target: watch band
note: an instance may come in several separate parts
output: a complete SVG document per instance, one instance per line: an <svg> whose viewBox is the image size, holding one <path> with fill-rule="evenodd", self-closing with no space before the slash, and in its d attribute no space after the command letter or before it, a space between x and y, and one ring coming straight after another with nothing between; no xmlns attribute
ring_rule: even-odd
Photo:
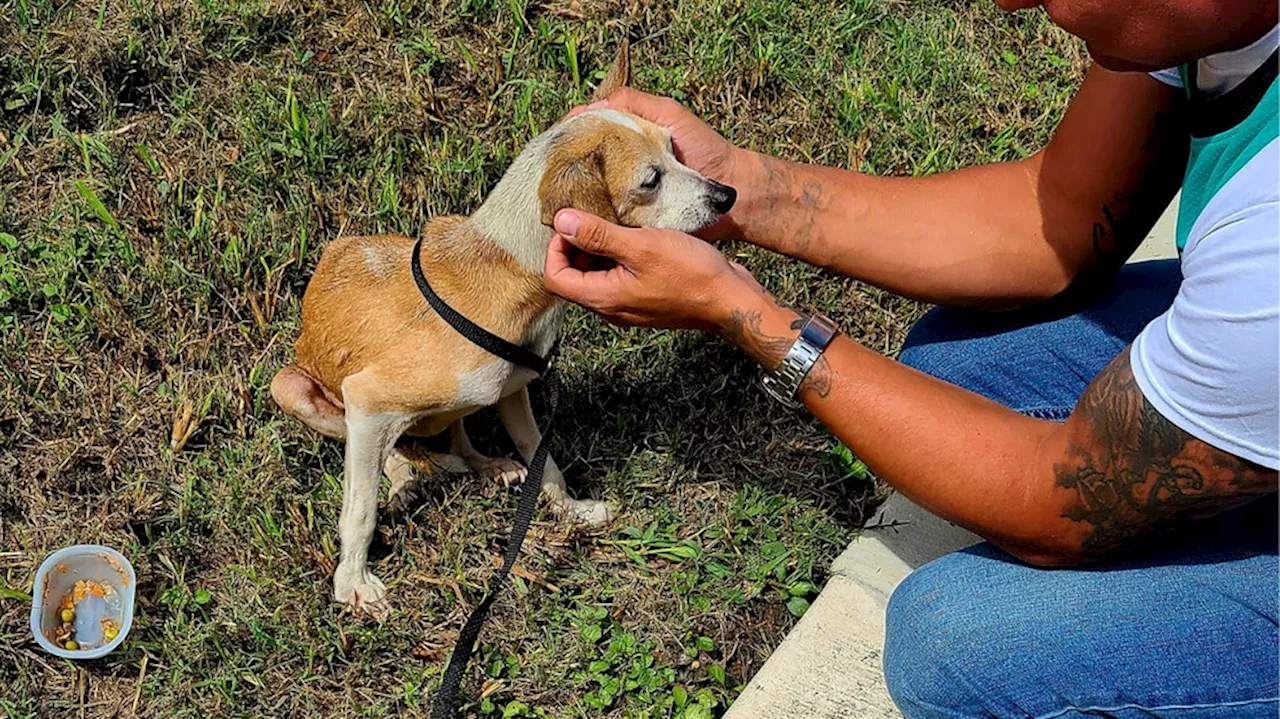
<svg viewBox="0 0 1280 719"><path fill-rule="evenodd" d="M782 403L792 407L800 406L795 397L803 381L838 332L838 328L827 318L819 314L815 314L807 320L799 335L778 367L771 373L766 372L762 378L762 383L767 393Z"/></svg>

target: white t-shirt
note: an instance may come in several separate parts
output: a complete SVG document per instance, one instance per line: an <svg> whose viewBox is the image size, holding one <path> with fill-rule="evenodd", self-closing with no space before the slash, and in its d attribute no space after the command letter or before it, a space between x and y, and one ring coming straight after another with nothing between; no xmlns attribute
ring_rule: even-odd
<svg viewBox="0 0 1280 719"><path fill-rule="evenodd" d="M1280 45L1280 24L1250 45L1235 51L1221 53L1200 59L1197 63L1197 87L1208 97L1217 97L1235 88L1268 58ZM1150 73L1152 77L1166 84L1180 88L1184 86L1177 66Z"/></svg>
<svg viewBox="0 0 1280 719"><path fill-rule="evenodd" d="M1216 193L1194 224L1181 258L1184 279L1170 309L1151 322L1138 336L1131 349L1131 368L1144 395L1160 414L1185 431L1211 445L1269 468L1280 468L1280 190L1280 141L1273 140Z"/></svg>
<svg viewBox="0 0 1280 719"><path fill-rule="evenodd" d="M1131 348L1131 366L1142 393L1161 415L1188 433L1213 446L1272 469L1280 468L1280 140L1271 140L1213 195L1193 223L1181 256L1183 283L1170 309L1148 324ZM1270 56L1280 44L1279 27L1249 47L1199 60L1197 67L1197 87L1208 95L1221 95L1236 87ZM1176 69L1152 74L1159 80L1179 87L1183 86Z"/></svg>

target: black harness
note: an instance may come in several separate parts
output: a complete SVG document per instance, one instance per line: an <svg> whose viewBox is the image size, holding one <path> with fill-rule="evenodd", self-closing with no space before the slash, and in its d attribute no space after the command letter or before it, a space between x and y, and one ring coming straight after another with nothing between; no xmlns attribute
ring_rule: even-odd
<svg viewBox="0 0 1280 719"><path fill-rule="evenodd" d="M444 672L440 689L433 704L431 719L451 719L455 713L462 680L484 623L520 552L536 510L548 453L550 427L537 447L520 490L521 495L507 544L502 565L490 580L489 592L471 613L458 636L455 647ZM452 308L431 287L422 269L420 256L422 241L420 237L412 249L411 271L418 288L435 312L456 331L471 342L499 358L531 370L539 375L546 374L550 360L524 347L508 341L484 329Z"/></svg>

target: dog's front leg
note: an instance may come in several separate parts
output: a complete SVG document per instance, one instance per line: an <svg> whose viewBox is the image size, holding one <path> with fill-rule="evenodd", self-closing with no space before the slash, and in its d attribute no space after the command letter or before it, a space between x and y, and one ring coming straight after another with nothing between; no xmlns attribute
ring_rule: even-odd
<svg viewBox="0 0 1280 719"><path fill-rule="evenodd" d="M334 598L356 609L363 609L379 619L384 619L389 611L384 584L373 574L367 564L368 551L376 527L379 486L384 462L399 435L408 424L410 418L391 413L370 413L361 409L360 401L353 401L344 382L346 441L344 467L343 501L339 524L341 553L334 579Z"/></svg>
<svg viewBox="0 0 1280 719"><path fill-rule="evenodd" d="M593 500L575 500L568 496L562 474L553 458L548 453L541 489L547 496L557 514L594 526L603 525L612 519L612 512L604 502ZM499 400L496 407L501 421L526 462L530 462L542 437L531 408L527 388L522 389Z"/></svg>

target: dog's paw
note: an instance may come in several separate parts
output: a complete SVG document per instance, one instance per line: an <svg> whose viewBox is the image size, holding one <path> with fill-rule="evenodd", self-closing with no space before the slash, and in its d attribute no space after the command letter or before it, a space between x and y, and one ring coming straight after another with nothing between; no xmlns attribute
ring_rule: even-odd
<svg viewBox="0 0 1280 719"><path fill-rule="evenodd" d="M442 471L448 474L464 474L471 470L470 464L463 457L450 453L442 453L428 452L427 455L430 464L434 470Z"/></svg>
<svg viewBox="0 0 1280 719"><path fill-rule="evenodd" d="M566 500L556 506L558 514L564 519L593 527L601 527L612 521L616 515L612 508L602 501L594 500Z"/></svg>
<svg viewBox="0 0 1280 719"><path fill-rule="evenodd" d="M354 611L367 613L379 621L384 621L389 614L390 606L386 599L386 587L366 566L354 571L345 571L340 566L334 578L334 599L345 604Z"/></svg>
<svg viewBox="0 0 1280 719"><path fill-rule="evenodd" d="M484 457L471 463L472 468L487 477L500 481L504 487L511 487L522 482L527 474L527 469L518 462L505 458L492 458Z"/></svg>
<svg viewBox="0 0 1280 719"><path fill-rule="evenodd" d="M386 505L389 511L394 513L406 511L413 506L419 497L423 482L415 478L411 481L401 483L397 486L393 486Z"/></svg>

